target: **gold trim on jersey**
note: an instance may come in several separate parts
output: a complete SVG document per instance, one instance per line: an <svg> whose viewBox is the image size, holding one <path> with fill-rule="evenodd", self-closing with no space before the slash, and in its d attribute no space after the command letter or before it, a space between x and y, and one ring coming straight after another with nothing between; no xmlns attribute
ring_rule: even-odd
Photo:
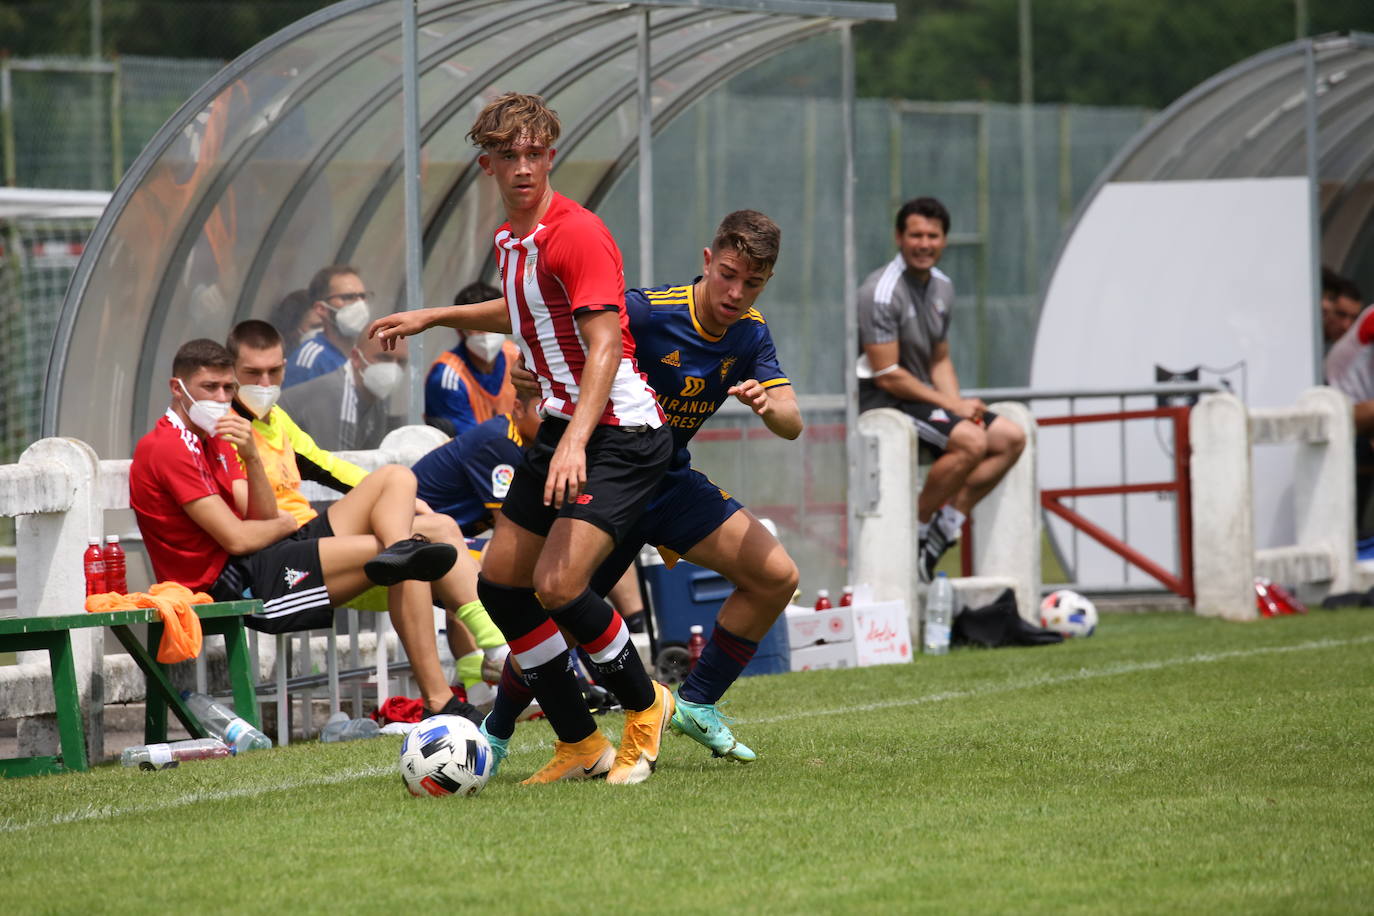
<svg viewBox="0 0 1374 916"><path fill-rule="evenodd" d="M513 418L508 415L507 417L508 421L507 438L514 442L518 446L523 448L524 444L523 439Z"/></svg>
<svg viewBox="0 0 1374 916"><path fill-rule="evenodd" d="M760 383L763 388L767 389L773 387L784 385L790 385L791 383L789 379L785 377L775 379Z"/></svg>

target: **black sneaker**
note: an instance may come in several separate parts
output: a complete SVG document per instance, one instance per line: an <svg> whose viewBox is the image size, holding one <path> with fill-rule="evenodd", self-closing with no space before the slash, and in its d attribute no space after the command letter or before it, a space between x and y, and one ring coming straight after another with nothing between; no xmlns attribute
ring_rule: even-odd
<svg viewBox="0 0 1374 916"><path fill-rule="evenodd" d="M480 727L485 717L477 708L454 695L448 701L441 710L431 712L422 706L422 720L433 716L444 715L460 716L468 719Z"/></svg>
<svg viewBox="0 0 1374 916"><path fill-rule="evenodd" d="M938 562L951 545L937 517L932 520L925 537L921 542L918 551L918 572L919 578L922 583L932 582Z"/></svg>
<svg viewBox="0 0 1374 916"><path fill-rule="evenodd" d="M457 558L457 551L453 545L445 543L434 543L422 535L413 535L410 539L395 542L365 563L363 569L366 576L374 583L381 586L392 586L406 580L433 581L440 579L452 568Z"/></svg>

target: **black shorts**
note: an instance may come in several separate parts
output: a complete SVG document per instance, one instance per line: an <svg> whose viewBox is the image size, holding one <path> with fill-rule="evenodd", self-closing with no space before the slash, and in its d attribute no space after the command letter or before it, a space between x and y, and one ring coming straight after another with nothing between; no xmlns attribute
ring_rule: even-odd
<svg viewBox="0 0 1374 916"><path fill-rule="evenodd" d="M948 446L949 437L954 427L966 419L950 414L946 410L928 402L910 401L903 401L892 406L909 416L916 427L920 441L936 460L944 454ZM992 412L985 410L980 425L986 430L998 416Z"/></svg>
<svg viewBox="0 0 1374 916"><path fill-rule="evenodd" d="M290 537L297 540L313 540L334 536L334 531L325 511L320 511L315 518L300 528Z"/></svg>
<svg viewBox="0 0 1374 916"><path fill-rule="evenodd" d="M581 494L558 509L543 503L549 463L568 424L564 419L551 417L544 420L536 441L528 448L508 491L501 510L511 521L540 536L547 536L556 517L583 519L608 532L616 543L622 540L638 518L663 477L674 452L672 434L667 426L629 428L601 425L592 434L586 446L586 483Z"/></svg>
<svg viewBox="0 0 1374 916"><path fill-rule="evenodd" d="M263 610L246 617L245 623L249 628L263 632L274 633L329 627L333 625L333 607L326 588L320 563L318 539L298 537L298 532L251 555L231 558L218 578L208 591L216 601L238 600L247 597L263 600Z"/></svg>

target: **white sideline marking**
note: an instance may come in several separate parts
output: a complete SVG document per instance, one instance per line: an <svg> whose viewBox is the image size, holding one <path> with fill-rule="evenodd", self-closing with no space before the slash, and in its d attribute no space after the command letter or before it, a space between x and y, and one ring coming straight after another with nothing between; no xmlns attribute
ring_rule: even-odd
<svg viewBox="0 0 1374 916"><path fill-rule="evenodd" d="M835 709L811 710L761 718L739 718L739 723L762 724L833 715L842 715L919 705L956 699L965 699L1092 679L1269 654L1350 646L1374 642L1374 635L1344 640L1315 640L1288 646L1278 646L1213 653L1199 653L1184 657L1145 662L1134 662L1109 665L1095 669L1083 669L1063 674L1042 676L965 690L948 691L921 696L849 706Z"/></svg>
<svg viewBox="0 0 1374 916"><path fill-rule="evenodd" d="M740 723L761 724L832 715L844 715L996 694L1091 679L1262 655L1350 646L1374 642L1373 635L1346 640L1315 640L1293 645L1197 654L1158 661L1124 663L1054 675L1031 678L974 689L942 692L915 697L821 710L815 710L761 718L739 719ZM286 780L278 783L225 790L197 792L148 804L123 807L93 806L28 822L0 821L0 834L94 820L100 820L167 810L194 804L260 796L270 793L315 786L337 784L396 773L394 765L368 767L315 778ZM536 743L515 745L514 751L532 750Z"/></svg>

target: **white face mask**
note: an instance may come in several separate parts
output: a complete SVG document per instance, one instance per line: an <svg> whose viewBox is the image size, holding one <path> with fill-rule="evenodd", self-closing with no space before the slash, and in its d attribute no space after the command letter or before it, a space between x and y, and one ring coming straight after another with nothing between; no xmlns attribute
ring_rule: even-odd
<svg viewBox="0 0 1374 916"><path fill-rule="evenodd" d="M380 400L388 398L402 380L404 371L399 364L392 362L380 362L365 365L362 375L362 384L373 396Z"/></svg>
<svg viewBox="0 0 1374 916"><path fill-rule="evenodd" d="M182 380L178 379L178 383L187 397L193 402L187 411L190 421L207 435L214 435L218 420L225 416L230 408L230 403L213 400L195 400L190 394Z"/></svg>
<svg viewBox="0 0 1374 916"><path fill-rule="evenodd" d="M281 394L281 386L244 385L239 387L238 396L241 402L260 419L265 418L277 402Z"/></svg>
<svg viewBox="0 0 1374 916"><path fill-rule="evenodd" d="M350 340L357 337L368 325L370 318L370 312L366 299L359 299L333 311L333 317L336 327L342 335Z"/></svg>
<svg viewBox="0 0 1374 916"><path fill-rule="evenodd" d="M477 358L487 363L493 362L502 349L505 339L503 335L484 332L469 332L465 339L465 344L469 352Z"/></svg>

